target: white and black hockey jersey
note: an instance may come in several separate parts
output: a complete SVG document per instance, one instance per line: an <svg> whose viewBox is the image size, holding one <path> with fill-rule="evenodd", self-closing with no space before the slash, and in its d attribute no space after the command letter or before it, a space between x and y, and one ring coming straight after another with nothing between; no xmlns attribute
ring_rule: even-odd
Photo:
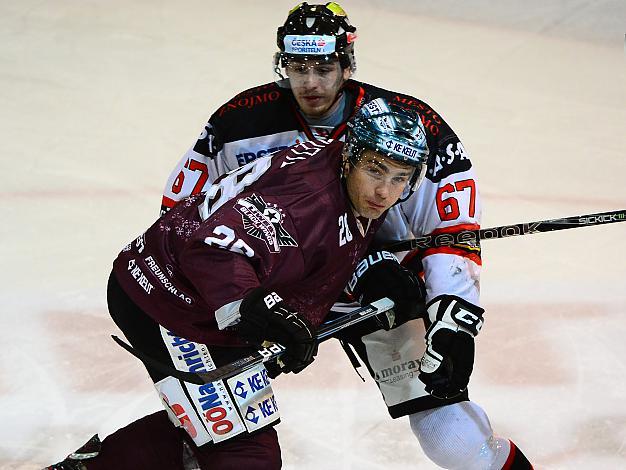
<svg viewBox="0 0 626 470"><path fill-rule="evenodd" d="M165 187L161 210L166 211L184 197L204 191L221 175L242 165L298 143L322 136L334 139L343 139L347 121L361 104L379 97L417 111L422 118L431 152L426 177L416 193L390 210L384 223L377 235L377 240L383 243L430 234L449 233L462 230L479 228L481 205L472 165L467 152L457 136L440 115L424 102L411 96L386 90L354 80L348 80L344 87L346 107L345 119L334 129L321 131L310 127L299 111L291 90L273 82L247 90L237 95L218 109L210 118L196 143L187 151L170 176ZM474 304L479 305L480 248L475 246L449 246L429 249L421 253L428 295L427 300L443 294L457 295Z"/></svg>

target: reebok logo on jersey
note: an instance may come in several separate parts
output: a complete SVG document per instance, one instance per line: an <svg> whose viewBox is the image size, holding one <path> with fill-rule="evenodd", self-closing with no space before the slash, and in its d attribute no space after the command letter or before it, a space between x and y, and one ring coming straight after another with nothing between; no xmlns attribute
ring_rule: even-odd
<svg viewBox="0 0 626 470"><path fill-rule="evenodd" d="M242 214L243 227L249 235L264 241L271 253L277 253L281 251L281 247L285 246L289 246L293 247L298 246L294 238L286 231L282 225L284 219L284 215L281 209L275 204L265 202L262 197L252 193L251 196L238 200L235 209Z"/></svg>

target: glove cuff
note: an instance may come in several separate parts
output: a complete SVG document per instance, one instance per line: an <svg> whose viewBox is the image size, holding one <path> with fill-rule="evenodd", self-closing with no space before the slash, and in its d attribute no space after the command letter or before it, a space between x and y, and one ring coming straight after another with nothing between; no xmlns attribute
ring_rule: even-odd
<svg viewBox="0 0 626 470"><path fill-rule="evenodd" d="M357 298L361 293L356 288L360 281L369 274L379 265L385 262L392 262L396 264L400 264L397 258L393 253L382 250L380 251L376 251L363 258L358 264L346 288L347 292Z"/></svg>
<svg viewBox="0 0 626 470"><path fill-rule="evenodd" d="M469 302L457 296L451 295L441 295L432 299L427 305L428 316L431 324L440 321L454 327L455 331L462 331L475 337L481 329L484 322L483 317L484 309Z"/></svg>

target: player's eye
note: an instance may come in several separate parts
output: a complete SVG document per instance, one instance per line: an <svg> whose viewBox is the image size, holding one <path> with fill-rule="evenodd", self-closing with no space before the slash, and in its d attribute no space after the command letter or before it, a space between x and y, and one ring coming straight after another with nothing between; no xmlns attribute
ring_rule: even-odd
<svg viewBox="0 0 626 470"><path fill-rule="evenodd" d="M304 74L306 73L308 68L306 65L302 64L290 64L289 67L290 72L297 74Z"/></svg>
<svg viewBox="0 0 626 470"><path fill-rule="evenodd" d="M325 76L331 73L332 72L332 68L326 67L319 67L315 69L317 74L318 74L321 76Z"/></svg>
<svg viewBox="0 0 626 470"><path fill-rule="evenodd" d="M381 170L378 166L371 164L369 164L364 167L364 171L371 176L378 178L381 178L383 175Z"/></svg>
<svg viewBox="0 0 626 470"><path fill-rule="evenodd" d="M393 178L392 179L393 184L400 185L404 184L408 181L408 177L406 176L397 176Z"/></svg>

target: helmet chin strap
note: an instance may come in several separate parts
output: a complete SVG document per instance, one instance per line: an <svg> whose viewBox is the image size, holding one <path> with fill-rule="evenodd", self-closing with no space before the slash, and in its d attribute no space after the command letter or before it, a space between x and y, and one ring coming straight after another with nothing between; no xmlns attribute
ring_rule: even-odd
<svg viewBox="0 0 626 470"><path fill-rule="evenodd" d="M308 118L311 119L322 119L327 117L331 115L337 109L333 109L335 108L339 105L339 101L343 93L343 86L338 92L335 97L335 98L331 104L328 108L323 114L324 115L312 117L313 116L307 116L303 111L303 115Z"/></svg>
<svg viewBox="0 0 626 470"><path fill-rule="evenodd" d="M337 106L337 104L344 93L344 91L345 85L348 80L343 77L343 69L342 68L341 84L338 90L334 100L327 112L328 114L334 106Z"/></svg>
<svg viewBox="0 0 626 470"><path fill-rule="evenodd" d="M394 206L401 203L405 201L415 193L421 184L425 176L427 165L425 162L418 171L417 169L409 182L407 187L408 191L407 195L404 197L400 197Z"/></svg>

